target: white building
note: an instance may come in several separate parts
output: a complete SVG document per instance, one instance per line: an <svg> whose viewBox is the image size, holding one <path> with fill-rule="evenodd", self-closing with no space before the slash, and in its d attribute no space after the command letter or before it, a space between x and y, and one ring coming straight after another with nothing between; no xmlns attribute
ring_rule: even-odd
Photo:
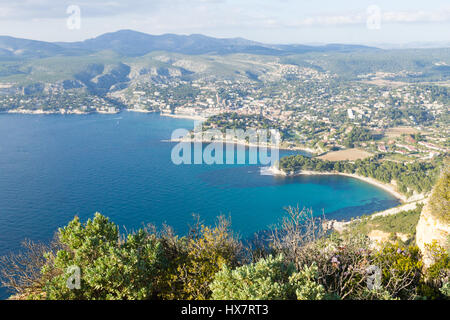
<svg viewBox="0 0 450 320"><path fill-rule="evenodd" d="M352 109L349 109L347 110L349 119L354 119L355 117Z"/></svg>

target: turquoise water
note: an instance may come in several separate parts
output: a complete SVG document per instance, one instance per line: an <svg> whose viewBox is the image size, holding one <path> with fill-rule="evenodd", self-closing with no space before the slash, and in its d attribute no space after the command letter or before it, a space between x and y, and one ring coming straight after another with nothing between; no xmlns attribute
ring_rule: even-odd
<svg viewBox="0 0 450 320"><path fill-rule="evenodd" d="M328 218L343 219L388 208L397 205L398 201L385 191L355 179L337 176L309 176L286 178L262 175L257 165L174 165L171 161L171 150L175 144L161 141L170 138L172 131L177 128L191 129L194 121L162 117L156 114L124 113L116 115L20 115L0 114L0 255L17 250L22 239L49 240L57 228L63 226L76 215L85 220L98 211L108 216L119 225L131 229L140 227L144 223L152 223L158 226L166 222L181 233L185 232L188 224L192 222L192 213L198 213L206 223L213 223L216 216L222 214L231 216L234 230L246 237L279 221L284 212L283 208L289 205L312 208L318 214L324 213Z"/></svg>

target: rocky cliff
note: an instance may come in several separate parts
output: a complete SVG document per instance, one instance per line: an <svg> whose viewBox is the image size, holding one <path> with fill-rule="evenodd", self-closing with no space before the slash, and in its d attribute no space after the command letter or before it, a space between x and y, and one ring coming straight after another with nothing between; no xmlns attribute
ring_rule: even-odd
<svg viewBox="0 0 450 320"><path fill-rule="evenodd" d="M416 242L421 251L424 256L424 261L425 265L430 265L432 260L426 251L425 244L431 244L434 240L441 246L448 249L450 233L450 207L449 203L450 191L450 170L446 169L443 173L441 177L436 185L428 202L423 208L416 230Z"/></svg>

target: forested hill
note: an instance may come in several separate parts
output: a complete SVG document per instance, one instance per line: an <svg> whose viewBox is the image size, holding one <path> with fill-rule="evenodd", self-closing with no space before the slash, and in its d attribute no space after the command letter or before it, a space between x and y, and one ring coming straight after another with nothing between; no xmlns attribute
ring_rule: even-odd
<svg viewBox="0 0 450 320"><path fill-rule="evenodd" d="M300 155L294 155L281 158L279 164L279 169L289 174L294 174L304 170L322 172L340 172L360 175L360 176L373 178L384 183L396 182L398 191L406 195L412 195L413 192L421 193L430 192L439 174L440 169L443 165L444 159L440 158L430 162L419 161L407 163L402 163L391 161L383 161L382 156L373 157L362 160L357 160L353 162L347 161L330 161L314 158L310 158Z"/></svg>
<svg viewBox="0 0 450 320"><path fill-rule="evenodd" d="M295 70L306 68L322 74L333 75L343 80L363 81L377 79L412 83L436 81L445 81L450 79L450 48L424 49L386 50L361 45L331 44L314 46L298 44L287 45L265 44L240 38L220 39L197 34L191 35L152 35L130 30L121 30L78 42L49 42L0 36L0 94L44 94L50 91L87 90L91 93L103 95L125 89L143 81L154 83L177 81L220 80L255 82L280 81L278 73L282 71L283 81L296 79Z"/></svg>

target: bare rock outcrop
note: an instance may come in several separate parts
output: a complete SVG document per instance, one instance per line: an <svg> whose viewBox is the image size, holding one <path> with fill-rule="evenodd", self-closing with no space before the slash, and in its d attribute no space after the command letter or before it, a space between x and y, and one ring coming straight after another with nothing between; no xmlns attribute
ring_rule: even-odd
<svg viewBox="0 0 450 320"><path fill-rule="evenodd" d="M426 249L426 244L432 244L435 240L440 246L448 249L450 233L450 207L449 203L450 191L450 170L446 169L441 176L441 177L436 185L428 202L423 208L416 230L416 244L420 249L424 257L424 262L426 266L431 264L433 261Z"/></svg>

